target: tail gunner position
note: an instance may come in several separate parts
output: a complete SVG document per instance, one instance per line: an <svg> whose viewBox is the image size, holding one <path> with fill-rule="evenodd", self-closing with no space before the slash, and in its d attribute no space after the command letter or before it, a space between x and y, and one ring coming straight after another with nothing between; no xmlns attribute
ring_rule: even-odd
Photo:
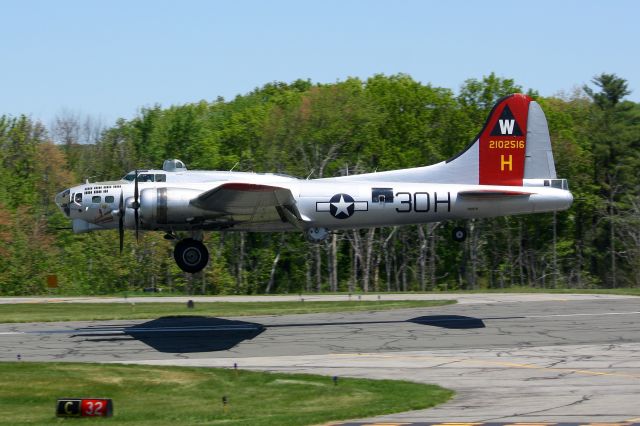
<svg viewBox="0 0 640 426"><path fill-rule="evenodd" d="M450 159L430 166L324 179L304 180L282 175L223 171L189 171L181 160L166 160L162 170L139 170L131 172L118 181L87 183L65 190L56 196L55 201L66 216L72 219L74 232L79 233L107 229L119 229L121 251L125 229L161 231L175 241L174 257L179 267L186 272L197 273L207 265L209 254L202 241L203 231L255 231L274 232L300 230L311 242L321 242L334 230L413 224L450 220L480 218L565 210L571 205L573 199L565 179L557 179L546 118L539 104L524 94L513 94L498 101L478 137L462 152ZM466 233L464 228L456 228L453 239L464 240ZM188 232L189 238L178 239L175 234L180 231Z"/></svg>

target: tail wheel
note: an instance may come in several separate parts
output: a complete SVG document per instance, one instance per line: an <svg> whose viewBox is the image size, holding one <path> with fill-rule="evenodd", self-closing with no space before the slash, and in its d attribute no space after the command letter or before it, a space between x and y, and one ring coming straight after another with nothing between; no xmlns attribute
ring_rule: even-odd
<svg viewBox="0 0 640 426"><path fill-rule="evenodd" d="M174 258L178 266L184 271L190 273L196 273L202 270L207 265L209 258L209 253L204 244L200 241L189 238L181 240L177 243L174 249Z"/></svg>
<svg viewBox="0 0 640 426"><path fill-rule="evenodd" d="M453 240L457 242L461 242L465 241L467 236L467 232L465 228L461 227L456 227L453 229L452 236Z"/></svg>

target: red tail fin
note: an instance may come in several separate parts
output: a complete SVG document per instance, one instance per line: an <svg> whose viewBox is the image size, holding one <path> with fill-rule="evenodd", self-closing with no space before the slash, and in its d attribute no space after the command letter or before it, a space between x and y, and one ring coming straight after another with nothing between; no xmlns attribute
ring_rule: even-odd
<svg viewBox="0 0 640 426"><path fill-rule="evenodd" d="M531 98L522 94L516 94L505 97L497 103L491 113L479 139L479 185L510 185L521 186L523 181L525 160L527 128L529 105Z"/></svg>

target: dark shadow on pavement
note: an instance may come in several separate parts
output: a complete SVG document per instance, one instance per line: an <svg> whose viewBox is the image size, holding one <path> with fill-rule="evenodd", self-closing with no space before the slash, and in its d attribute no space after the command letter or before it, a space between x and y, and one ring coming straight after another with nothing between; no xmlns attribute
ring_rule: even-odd
<svg viewBox="0 0 640 426"><path fill-rule="evenodd" d="M431 316L423 316L405 320L363 321L349 321L298 323L290 323L272 324L264 327L269 328L282 328L305 327L330 326L342 326L388 324L393 324L412 323L450 329L462 329L485 328L485 324L481 318L453 315L433 315ZM501 318L490 318L493 319L503 319Z"/></svg>
<svg viewBox="0 0 640 426"><path fill-rule="evenodd" d="M167 353L187 353L221 351L231 349L243 341L252 339L262 333L266 329L262 324L211 317L185 316L183 317L164 317L127 327L109 329L97 328L78 329L75 337L87 337L86 341L102 342L107 341L138 340L160 352Z"/></svg>
<svg viewBox="0 0 640 426"><path fill-rule="evenodd" d="M387 324L402 324L410 323L448 329L476 329L485 328L484 319L457 315L431 315L402 320L325 321L298 323L280 323L266 325L250 322L211 317L192 316L174 317L164 317L139 324L119 326L115 325L99 325L76 329L72 337L82 337L88 342L119 342L129 340L138 340L160 352L167 353L184 353L209 352L229 350L244 341L253 339L268 328L329 327ZM505 317L503 318L485 318L494 320L518 318L519 317Z"/></svg>
<svg viewBox="0 0 640 426"><path fill-rule="evenodd" d="M433 315L429 316L425 316L414 318L407 321L418 324L450 329L468 329L485 328L485 325L482 319L471 317L455 315Z"/></svg>

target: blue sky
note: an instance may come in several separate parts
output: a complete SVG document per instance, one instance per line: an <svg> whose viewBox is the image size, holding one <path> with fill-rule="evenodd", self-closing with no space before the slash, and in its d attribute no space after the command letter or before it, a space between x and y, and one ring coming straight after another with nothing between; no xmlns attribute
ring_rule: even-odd
<svg viewBox="0 0 640 426"><path fill-rule="evenodd" d="M0 114L16 115L24 113L48 123L64 111L97 117L111 124L117 117L132 118L141 107L158 103L165 106L243 94L270 81L290 81L300 78L327 83L353 76L365 78L377 73L405 73L422 82L457 90L466 78L479 78L494 71L546 96L582 85L601 72L615 73L629 81L631 100L640 101L640 24L640 1L573 1L569 0L503 1L366 1L362 0L322 1L172 1L70 0L66 1L0 0Z"/></svg>

